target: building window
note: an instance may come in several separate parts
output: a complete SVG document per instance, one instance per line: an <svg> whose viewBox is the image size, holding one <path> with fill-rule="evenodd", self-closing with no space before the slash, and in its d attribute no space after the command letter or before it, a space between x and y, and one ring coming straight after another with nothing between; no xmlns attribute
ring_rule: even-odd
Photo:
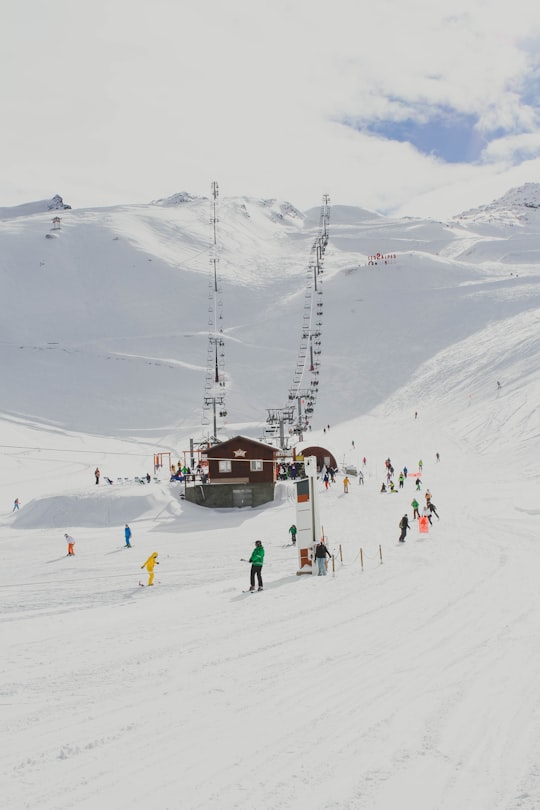
<svg viewBox="0 0 540 810"><path fill-rule="evenodd" d="M220 473L227 473L231 472L232 467L231 464L231 460L219 460L218 464L219 466L218 468Z"/></svg>
<svg viewBox="0 0 540 810"><path fill-rule="evenodd" d="M259 472L263 471L263 461L261 460L251 460L250 463L250 470L253 472L257 471Z"/></svg>

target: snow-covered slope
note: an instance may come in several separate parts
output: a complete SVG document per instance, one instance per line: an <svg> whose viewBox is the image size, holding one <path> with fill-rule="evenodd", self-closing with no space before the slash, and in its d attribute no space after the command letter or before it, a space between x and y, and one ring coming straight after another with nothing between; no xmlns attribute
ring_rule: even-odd
<svg viewBox="0 0 540 810"><path fill-rule="evenodd" d="M540 247L534 208L510 217L522 196L519 189L490 207L492 222L475 214L449 222L388 220L364 209L334 207L325 266L321 388L308 441L328 447L342 465L364 466L365 485L319 487L321 518L336 567L326 578L300 577L287 530L296 517L293 485L282 482L275 503L256 510L207 510L186 503L164 470L149 486L134 481L151 470L153 452L170 450L179 457L199 428L205 367L209 262L209 201L185 195L148 205L64 212L60 230L51 231L51 212L0 221L0 349L4 383L0 394L2 594L2 700L5 739L0 759L4 805L14 810L94 810L98 808L234 810L383 810L404 806L422 810L538 810L540 648L535 642L540 612L540 510L538 502L540 437L540 278L531 254ZM224 198L220 204L220 271L223 281L229 431L258 435L268 408L285 404L299 342L307 261L318 224L318 208L302 214L285 202ZM399 519L429 486L440 515L426 536L413 524L405 545L397 543ZM266 548L264 594L244 594L249 568L244 561L259 537ZM422 490L414 490L414 474L397 495L379 493L389 455L396 469L415 473L423 459ZM156 588L139 588L140 567L153 551L160 553ZM369 266L368 255L395 252L396 260ZM75 557L65 557L64 531L75 536ZM113 486L93 483L95 466L114 481ZM122 548L126 521L133 529L132 550Z"/></svg>

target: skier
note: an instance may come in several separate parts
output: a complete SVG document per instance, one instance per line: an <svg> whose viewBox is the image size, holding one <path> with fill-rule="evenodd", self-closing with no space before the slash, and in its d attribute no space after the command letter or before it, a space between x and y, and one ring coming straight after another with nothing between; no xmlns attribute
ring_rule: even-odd
<svg viewBox="0 0 540 810"><path fill-rule="evenodd" d="M348 489L350 481L351 480L347 477L349 476L345 476L343 480L344 493L348 493L349 490Z"/></svg>
<svg viewBox="0 0 540 810"><path fill-rule="evenodd" d="M154 579L154 566L159 563L157 559L158 555L158 552L153 552L151 556L147 560L141 567L141 569L146 568L149 575L148 586L152 586Z"/></svg>
<svg viewBox="0 0 540 810"><path fill-rule="evenodd" d="M326 565L326 555L331 558L331 554L326 546L324 542L324 538L321 538L315 549L315 559L317 560L318 568L318 576L325 575L327 574Z"/></svg>
<svg viewBox="0 0 540 810"><path fill-rule="evenodd" d="M20 502L18 498L17 497L14 501L13 510L11 511L17 511L19 510Z"/></svg>
<svg viewBox="0 0 540 810"><path fill-rule="evenodd" d="M128 548L132 548L130 541L132 534L131 530L128 524L125 524L124 535L125 533L125 547Z"/></svg>
<svg viewBox="0 0 540 810"><path fill-rule="evenodd" d="M64 536L67 542L68 546L67 556L75 556L74 547L75 542L73 538L68 534L66 532Z"/></svg>
<svg viewBox="0 0 540 810"><path fill-rule="evenodd" d="M405 466L403 469L403 474L405 479L407 478L408 472L408 468Z"/></svg>
<svg viewBox="0 0 540 810"><path fill-rule="evenodd" d="M399 523L399 527L401 531L399 539L399 542L405 542L405 538L407 533L407 531L410 527L408 520L408 516L405 512Z"/></svg>
<svg viewBox="0 0 540 810"><path fill-rule="evenodd" d="M97 466L94 475L95 473L95 482L97 486L99 483L100 475L100 471L98 467Z"/></svg>
<svg viewBox="0 0 540 810"><path fill-rule="evenodd" d="M416 480L416 490L419 491L421 490L421 479L418 477Z"/></svg>
<svg viewBox="0 0 540 810"><path fill-rule="evenodd" d="M249 560L251 564L250 579L250 592L255 592L255 578L257 578L259 591L263 591L262 569L264 561L264 549L262 545L262 541L257 540Z"/></svg>
<svg viewBox="0 0 540 810"><path fill-rule="evenodd" d="M423 461L420 459L418 463L418 467L421 474L423 467Z"/></svg>
<svg viewBox="0 0 540 810"><path fill-rule="evenodd" d="M430 500L428 504L427 505L431 513L436 515L434 516L436 516L438 520L440 519L435 506L431 500Z"/></svg>
<svg viewBox="0 0 540 810"><path fill-rule="evenodd" d="M429 501L428 501L423 509L422 516L427 518L428 521L430 525L432 525L431 512L430 508L429 507Z"/></svg>
<svg viewBox="0 0 540 810"><path fill-rule="evenodd" d="M413 519L416 518L420 518L419 509L419 502L418 502L415 497L411 503L412 508L413 506Z"/></svg>
<svg viewBox="0 0 540 810"><path fill-rule="evenodd" d="M399 488L402 489L404 485L404 476L402 471L399 475L398 479L399 483Z"/></svg>
<svg viewBox="0 0 540 810"><path fill-rule="evenodd" d="M364 476L362 471L359 471L358 474L358 484L360 485L364 485Z"/></svg>
<svg viewBox="0 0 540 810"><path fill-rule="evenodd" d="M428 488L425 493L425 498L428 505L430 501L432 496L430 491Z"/></svg>
<svg viewBox="0 0 540 810"><path fill-rule="evenodd" d="M291 534L291 541L294 546L296 542L297 527L293 523L289 529L289 533Z"/></svg>

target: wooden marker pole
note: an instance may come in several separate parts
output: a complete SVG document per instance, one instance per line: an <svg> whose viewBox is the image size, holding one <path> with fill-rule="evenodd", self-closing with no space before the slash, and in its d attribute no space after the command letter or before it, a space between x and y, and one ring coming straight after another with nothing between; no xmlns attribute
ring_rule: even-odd
<svg viewBox="0 0 540 810"><path fill-rule="evenodd" d="M341 544L339 544L339 552L340 560L343 564L343 559L342 548Z"/></svg>
<svg viewBox="0 0 540 810"><path fill-rule="evenodd" d="M380 564L384 563L383 562L382 551L382 547L383 546L379 545L379 550Z"/></svg>
<svg viewBox="0 0 540 810"><path fill-rule="evenodd" d="M364 549L360 548L360 560L361 568L362 572L364 570L363 555L363 550Z"/></svg>

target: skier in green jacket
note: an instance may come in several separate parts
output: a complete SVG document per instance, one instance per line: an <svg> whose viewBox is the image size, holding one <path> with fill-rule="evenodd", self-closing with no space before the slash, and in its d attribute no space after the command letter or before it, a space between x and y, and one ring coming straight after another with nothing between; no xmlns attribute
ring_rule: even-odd
<svg viewBox="0 0 540 810"><path fill-rule="evenodd" d="M255 547L249 559L251 564L250 583L250 591L255 591L255 577L257 577L258 583L258 590L263 591L262 569L264 560L264 549L262 545L262 541L258 540L255 543Z"/></svg>

